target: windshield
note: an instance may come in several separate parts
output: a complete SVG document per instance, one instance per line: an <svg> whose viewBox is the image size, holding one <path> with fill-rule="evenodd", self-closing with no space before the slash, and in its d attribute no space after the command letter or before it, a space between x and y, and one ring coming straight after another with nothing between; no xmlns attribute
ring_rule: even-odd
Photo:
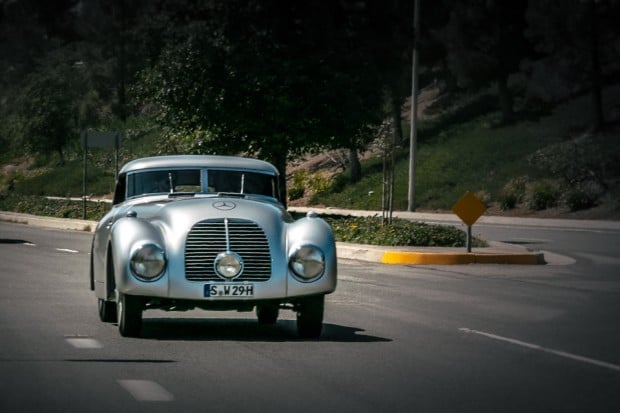
<svg viewBox="0 0 620 413"><path fill-rule="evenodd" d="M227 193L261 195L277 198L277 182L275 176L267 174L248 171L226 170L174 169L168 170L159 170L137 171L126 175L126 198L129 198L151 194L176 193Z"/></svg>
<svg viewBox="0 0 620 413"><path fill-rule="evenodd" d="M266 174L243 171L217 170L210 170L208 173L208 191L218 193L222 192L227 193L253 194L258 195L264 195L276 198L276 183L274 177Z"/></svg>
<svg viewBox="0 0 620 413"><path fill-rule="evenodd" d="M169 193L174 192L201 192L201 177L200 170L159 170L155 171L148 171L133 173L127 176L127 198L146 194Z"/></svg>

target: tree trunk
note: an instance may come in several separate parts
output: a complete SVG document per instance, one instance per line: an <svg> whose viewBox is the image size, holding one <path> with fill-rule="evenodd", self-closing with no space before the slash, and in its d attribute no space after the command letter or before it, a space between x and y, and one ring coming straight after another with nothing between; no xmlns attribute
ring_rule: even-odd
<svg viewBox="0 0 620 413"><path fill-rule="evenodd" d="M350 183L354 183L361 180L361 164L358 155L357 148L351 147L349 150L349 179Z"/></svg>
<svg viewBox="0 0 620 413"><path fill-rule="evenodd" d="M280 200L284 207L287 208L287 194L286 181L287 171L288 151L288 140L282 136L273 137L280 144L275 148L268 152L258 154L260 158L265 160L273 164L279 172L279 178Z"/></svg>
<svg viewBox="0 0 620 413"><path fill-rule="evenodd" d="M396 92L392 89L390 100L393 124L394 142L396 146L400 147L404 146L402 127L401 99Z"/></svg>
<svg viewBox="0 0 620 413"><path fill-rule="evenodd" d="M59 156L59 162L60 166L64 166L65 164L64 152L62 146L58 146L56 149L57 152Z"/></svg>

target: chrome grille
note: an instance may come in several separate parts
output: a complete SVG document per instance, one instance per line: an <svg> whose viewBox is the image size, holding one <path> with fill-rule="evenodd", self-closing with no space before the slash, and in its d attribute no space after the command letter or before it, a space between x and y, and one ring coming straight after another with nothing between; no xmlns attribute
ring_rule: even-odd
<svg viewBox="0 0 620 413"><path fill-rule="evenodd" d="M227 250L227 236L229 244L229 249L242 257L244 264L243 273L233 281L265 281L269 279L271 274L271 256L267 238L263 230L254 222L242 219L210 219L196 223L189 232L186 243L185 256L185 272L187 280L198 281L223 281L215 272L213 264L218 254Z"/></svg>

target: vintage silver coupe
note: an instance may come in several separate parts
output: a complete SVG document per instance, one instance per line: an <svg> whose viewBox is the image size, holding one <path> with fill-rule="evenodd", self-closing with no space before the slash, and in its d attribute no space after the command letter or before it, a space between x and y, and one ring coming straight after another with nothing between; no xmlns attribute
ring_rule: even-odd
<svg viewBox="0 0 620 413"><path fill-rule="evenodd" d="M337 283L337 264L334 238L330 226L312 212L297 220L293 219L281 203L277 168L269 163L254 159L223 156L194 155L143 158L127 163L119 172L112 208L98 224L93 238L90 273L90 285L98 300L99 318L105 322L117 322L122 336L140 336L143 311L150 309L181 311L192 309L252 311L256 309L259 324L274 324L281 308L296 311L298 335L307 338L319 337L322 330L325 295L334 291Z"/></svg>

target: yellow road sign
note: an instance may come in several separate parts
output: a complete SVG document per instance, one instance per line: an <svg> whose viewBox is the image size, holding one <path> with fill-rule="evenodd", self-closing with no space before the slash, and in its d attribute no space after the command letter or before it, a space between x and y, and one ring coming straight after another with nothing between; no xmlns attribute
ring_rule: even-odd
<svg viewBox="0 0 620 413"><path fill-rule="evenodd" d="M471 227L486 210L486 206L472 193L468 191L453 205L452 210L467 226Z"/></svg>

